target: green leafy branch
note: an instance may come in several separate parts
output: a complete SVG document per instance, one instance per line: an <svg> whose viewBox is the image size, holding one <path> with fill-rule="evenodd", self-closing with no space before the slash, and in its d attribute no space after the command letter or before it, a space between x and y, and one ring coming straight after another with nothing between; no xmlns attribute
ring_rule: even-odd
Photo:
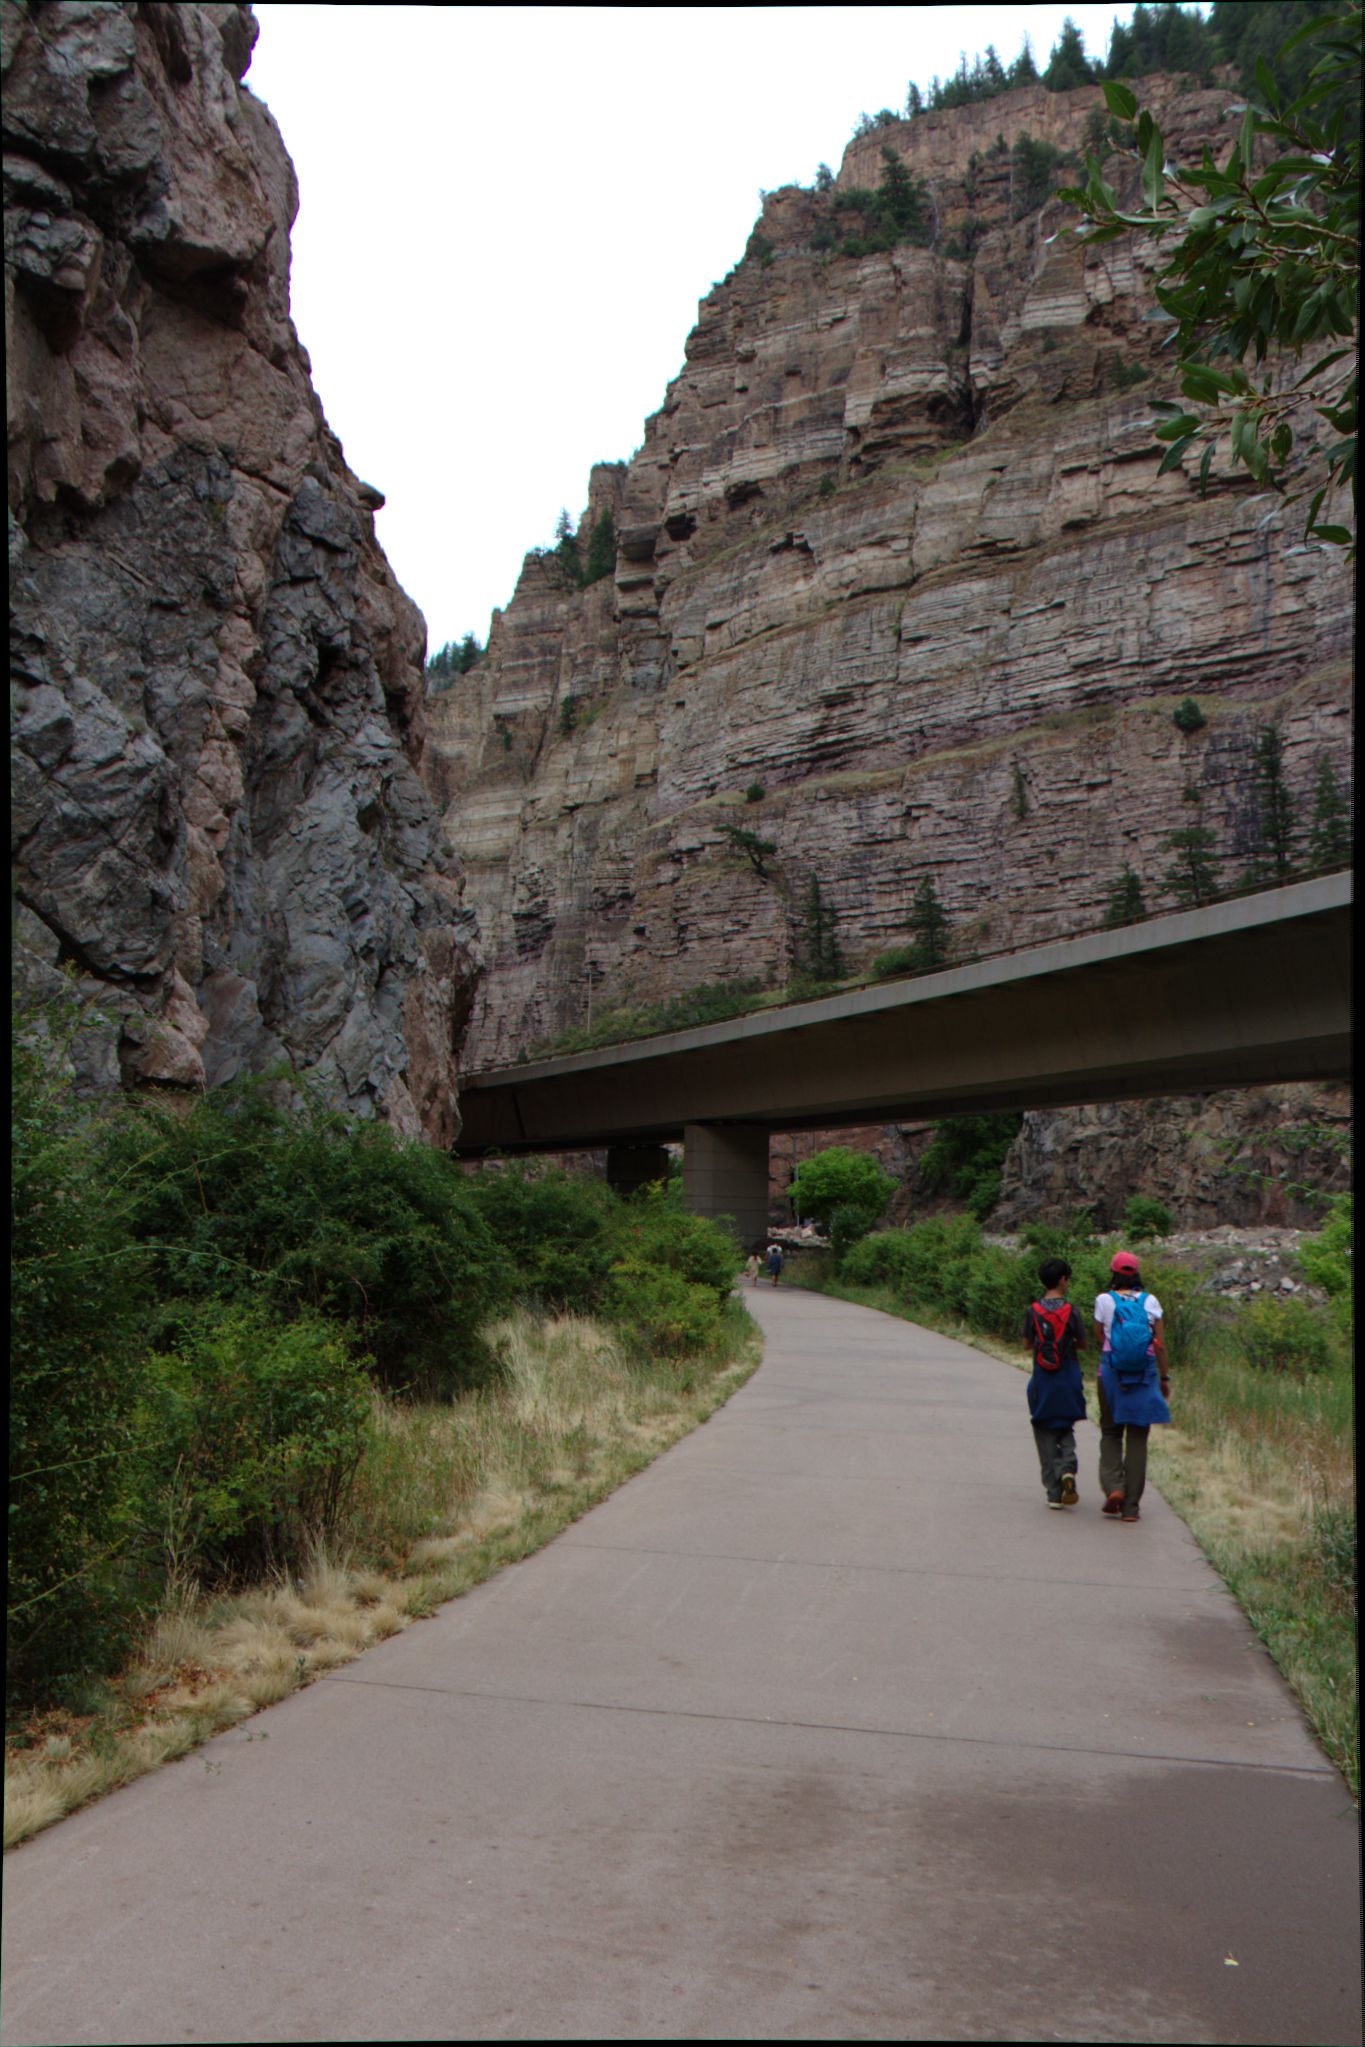
<svg viewBox="0 0 1365 2047"><path fill-rule="evenodd" d="M1074 232L1086 243L1104 244L1134 232L1176 241L1174 251L1157 274L1156 298L1171 321L1181 389L1188 404L1155 402L1155 437L1166 445L1159 474L1179 468L1196 444L1202 444L1197 480L1204 494L1216 445L1226 432L1233 461L1289 501L1311 494L1307 535L1354 551L1354 529L1318 520L1327 492L1349 485L1354 519L1358 393L1356 358L1359 276L1361 5L1351 3L1335 13L1310 19L1285 42L1280 59L1311 39L1321 46L1304 89L1286 103L1264 58L1255 65L1260 103L1244 104L1236 143L1221 169L1206 148L1200 166L1177 168L1168 161L1163 131L1126 85L1111 79L1102 85L1110 112L1135 125L1130 156L1140 165L1141 207L1123 208L1096 158L1087 155L1087 185L1059 194L1085 216ZM1336 438L1296 453L1296 418L1307 401ZM1304 357L1312 358L1297 380L1286 386L1266 357ZM1258 166L1258 136L1279 147Z"/></svg>

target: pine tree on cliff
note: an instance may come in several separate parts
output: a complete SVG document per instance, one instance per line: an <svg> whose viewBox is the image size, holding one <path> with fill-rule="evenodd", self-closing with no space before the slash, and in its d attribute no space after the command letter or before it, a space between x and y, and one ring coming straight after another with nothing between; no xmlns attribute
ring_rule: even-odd
<svg viewBox="0 0 1365 2047"><path fill-rule="evenodd" d="M808 886L802 922L800 950L804 972L815 982L836 981L843 973L843 959L837 936L837 913L824 897L818 877L812 876Z"/></svg>
<svg viewBox="0 0 1365 2047"><path fill-rule="evenodd" d="M1208 827L1196 826L1169 834L1164 845L1175 857L1165 876L1165 888L1184 907L1199 907L1213 900L1217 887L1216 864L1214 853L1215 835Z"/></svg>
<svg viewBox="0 0 1365 2047"><path fill-rule="evenodd" d="M949 922L931 878L927 877L918 885L909 921L915 942L919 971L933 971L946 963L948 955L948 940Z"/></svg>
<svg viewBox="0 0 1365 2047"><path fill-rule="evenodd" d="M1323 872L1337 870L1350 864L1352 849L1352 838L1350 805L1342 793L1331 758L1325 755L1319 759L1315 784L1313 821L1310 832L1310 859L1313 870Z"/></svg>
<svg viewBox="0 0 1365 2047"><path fill-rule="evenodd" d="M1131 866L1125 865L1122 875L1109 896L1104 919L1104 929L1119 928L1142 920L1148 914L1139 878Z"/></svg>
<svg viewBox="0 0 1365 2047"><path fill-rule="evenodd" d="M1009 82L1011 87L1037 83L1039 76L1032 51L1030 39L1026 33L1020 53L1009 69Z"/></svg>
<svg viewBox="0 0 1365 2047"><path fill-rule="evenodd" d="M1292 873L1295 824L1294 806L1284 774L1282 739L1277 725L1263 727L1256 744L1253 775L1257 820L1257 846L1245 878L1254 885L1288 882Z"/></svg>
<svg viewBox="0 0 1365 2047"><path fill-rule="evenodd" d="M1095 74L1085 55L1082 33L1074 21L1066 17L1042 81L1047 90L1054 92L1068 91L1093 83Z"/></svg>

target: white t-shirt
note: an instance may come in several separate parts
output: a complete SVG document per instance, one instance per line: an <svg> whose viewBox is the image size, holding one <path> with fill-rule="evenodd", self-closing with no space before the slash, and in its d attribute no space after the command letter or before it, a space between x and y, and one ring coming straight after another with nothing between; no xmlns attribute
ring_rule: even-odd
<svg viewBox="0 0 1365 2047"><path fill-rule="evenodd" d="M1104 1292L1095 1298L1094 1319L1103 1328L1103 1339L1102 1350L1107 1351L1110 1347L1110 1333L1114 1312L1114 1299L1112 1293ZM1146 1295L1145 1307L1150 1327L1162 1320L1162 1308L1156 1296L1148 1291Z"/></svg>

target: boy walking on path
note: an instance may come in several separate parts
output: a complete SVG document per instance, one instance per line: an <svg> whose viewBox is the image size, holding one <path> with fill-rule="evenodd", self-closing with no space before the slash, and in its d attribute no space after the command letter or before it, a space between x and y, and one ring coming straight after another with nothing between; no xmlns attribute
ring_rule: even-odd
<svg viewBox="0 0 1365 2047"><path fill-rule="evenodd" d="M1140 1519L1139 1503L1145 1487L1149 1426L1169 1423L1169 1366L1162 1330L1162 1308L1156 1296L1142 1288L1138 1262L1134 1254L1119 1252L1111 1261L1111 1289L1098 1295L1094 1309L1096 1332L1101 1345L1099 1396L1101 1416L1100 1484L1105 1496L1102 1512L1131 1525Z"/></svg>
<svg viewBox="0 0 1365 2047"><path fill-rule="evenodd" d="M1078 1353L1086 1338L1081 1315L1066 1298L1072 1273L1068 1264L1061 1259L1048 1259L1038 1269L1043 1297L1028 1308L1023 1335L1033 1354L1033 1368L1026 1388L1033 1432L1049 1508L1059 1511L1077 1503L1077 1458L1074 1423L1086 1417L1084 1389Z"/></svg>

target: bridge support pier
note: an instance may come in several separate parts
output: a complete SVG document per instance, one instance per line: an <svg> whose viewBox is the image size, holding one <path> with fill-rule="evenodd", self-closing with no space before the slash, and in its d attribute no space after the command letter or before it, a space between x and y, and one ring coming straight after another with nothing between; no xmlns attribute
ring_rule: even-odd
<svg viewBox="0 0 1365 2047"><path fill-rule="evenodd" d="M609 1146L606 1167L608 1184L618 1195L627 1196L646 1185L667 1180L670 1166L670 1157L666 1146L654 1144L624 1145Z"/></svg>
<svg viewBox="0 0 1365 2047"><path fill-rule="evenodd" d="M683 1181L685 1205L694 1213L709 1217L730 1217L740 1242L747 1245L765 1242L768 1234L769 1180L769 1131L763 1126L690 1123L684 1129Z"/></svg>

